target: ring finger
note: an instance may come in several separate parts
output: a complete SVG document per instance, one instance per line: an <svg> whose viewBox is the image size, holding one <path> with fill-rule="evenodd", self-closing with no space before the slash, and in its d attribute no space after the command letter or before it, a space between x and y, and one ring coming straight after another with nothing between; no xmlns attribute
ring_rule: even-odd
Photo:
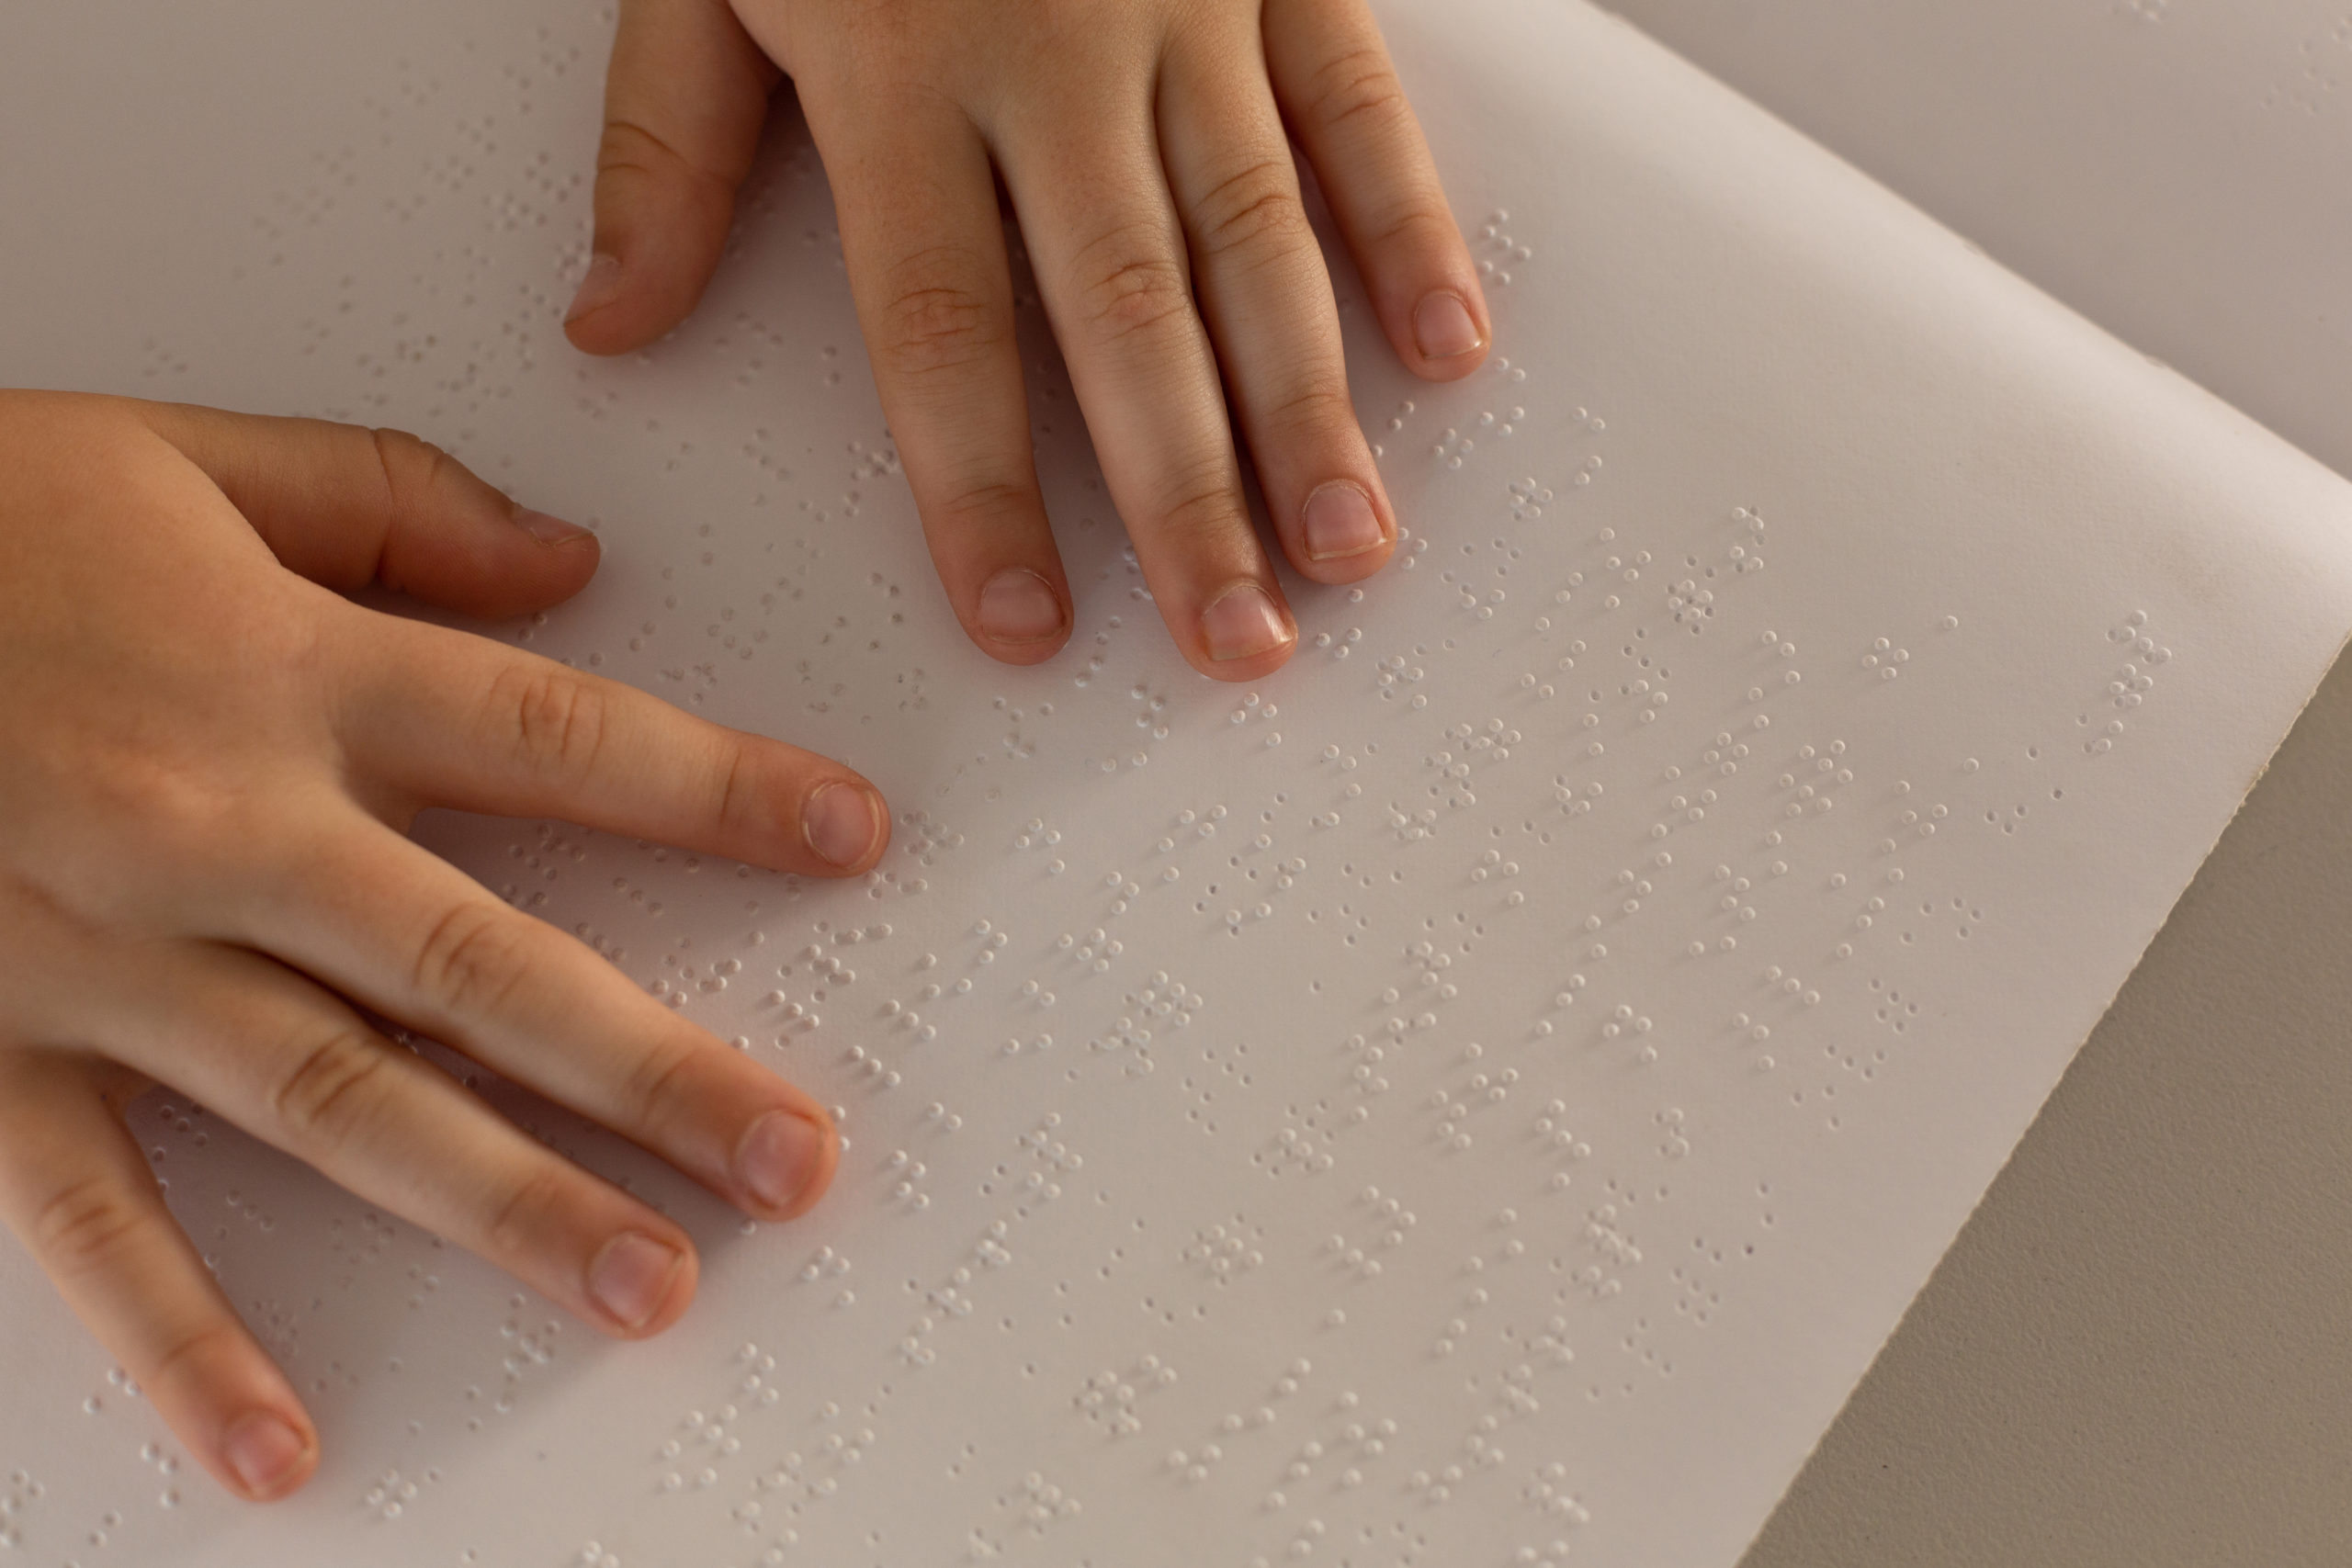
<svg viewBox="0 0 2352 1568"><path fill-rule="evenodd" d="M1125 521L1142 570L1177 646L1201 672L1229 682L1260 678L1287 659L1298 634L1248 513L1215 362L1193 299L1183 234L1170 196L1148 101L1122 102L1121 94L1148 95L1148 76L1140 72L1069 102L1075 86L1009 107L997 140L999 156L1053 324L1115 504ZM1071 136L1072 124L1104 128L1099 134Z"/></svg>
<svg viewBox="0 0 2352 1568"><path fill-rule="evenodd" d="M1160 136L1173 195L1189 236L1199 299L1272 518L1293 566L1311 579L1338 584L1368 577L1389 559L1396 535L1394 519L1350 397L1334 295L1321 253L1306 216L1295 164L1268 82L1258 30L1250 25L1213 41L1186 39L1172 50L1160 85Z"/></svg>
<svg viewBox="0 0 2352 1568"><path fill-rule="evenodd" d="M277 962L243 949L197 943L150 964L138 985L123 988L106 1043L123 1062L204 1102L258 1137L303 1160L361 1198L469 1248L612 1335L633 1337L658 1332L685 1309L697 1274L693 1245L680 1226L529 1137L445 1073L369 1027L348 1005Z"/></svg>

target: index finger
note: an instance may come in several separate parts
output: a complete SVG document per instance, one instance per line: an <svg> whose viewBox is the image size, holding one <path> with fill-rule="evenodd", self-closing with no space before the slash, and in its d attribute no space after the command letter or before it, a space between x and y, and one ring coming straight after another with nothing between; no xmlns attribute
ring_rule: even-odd
<svg viewBox="0 0 2352 1568"><path fill-rule="evenodd" d="M889 817L878 790L852 769L798 747L698 718L642 691L477 637L355 608L337 622L344 699L335 725L357 776L389 785L409 801L505 816L545 816L803 874L838 876L865 872L880 860L889 839Z"/></svg>

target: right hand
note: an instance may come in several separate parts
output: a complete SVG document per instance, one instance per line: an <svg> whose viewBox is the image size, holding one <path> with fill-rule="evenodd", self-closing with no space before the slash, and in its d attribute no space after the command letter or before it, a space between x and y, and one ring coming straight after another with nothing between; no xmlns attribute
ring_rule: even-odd
<svg viewBox="0 0 2352 1568"><path fill-rule="evenodd" d="M290 1384L243 1324L170 1213L121 1113L152 1083L167 1084L382 1207L469 1247L614 1337L655 1334L684 1312L697 1279L695 1247L680 1225L526 1135L447 1074L379 1033L360 1010L393 1021L626 1135L760 1219L789 1219L822 1194L837 1160L837 1135L814 1100L665 1008L585 945L509 906L402 835L425 806L569 820L799 874L849 876L874 866L888 842L888 811L865 779L810 752L696 719L642 693L479 637L362 609L337 593L377 580L469 615L514 615L561 602L585 584L598 559L593 535L516 506L433 446L399 434L96 397L0 392L0 1213L193 1453L228 1487L255 1500L293 1491L315 1467L319 1438Z"/></svg>

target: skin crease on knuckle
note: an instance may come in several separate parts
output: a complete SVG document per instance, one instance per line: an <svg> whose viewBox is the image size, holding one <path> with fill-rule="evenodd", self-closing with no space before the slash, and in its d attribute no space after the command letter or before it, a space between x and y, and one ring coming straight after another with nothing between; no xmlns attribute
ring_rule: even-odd
<svg viewBox="0 0 2352 1568"><path fill-rule="evenodd" d="M110 1171L73 1181L45 1200L38 1209L30 1229L31 1245L48 1270L64 1280L105 1272L152 1220L152 1215L120 1187Z"/></svg>
<svg viewBox="0 0 2352 1568"><path fill-rule="evenodd" d="M484 728L494 737L506 738L514 756L530 774L547 779L559 789L572 790L594 773L606 734L606 699L599 687L555 664L533 660L500 670L484 696Z"/></svg>
<svg viewBox="0 0 2352 1568"><path fill-rule="evenodd" d="M410 976L411 989L448 1016L500 1014L527 975L529 927L517 923L522 918L500 903L469 901L450 907L436 919L417 947Z"/></svg>
<svg viewBox="0 0 2352 1568"><path fill-rule="evenodd" d="M1205 257L1235 257L1252 268L1281 264L1314 243L1302 202L1293 185L1293 172L1287 165L1260 160L1225 177L1193 204L1188 228L1194 243Z"/></svg>

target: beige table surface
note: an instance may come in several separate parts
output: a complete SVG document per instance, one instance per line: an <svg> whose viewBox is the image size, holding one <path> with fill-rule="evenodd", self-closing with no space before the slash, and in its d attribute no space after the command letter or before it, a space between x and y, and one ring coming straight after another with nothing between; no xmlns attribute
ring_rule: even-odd
<svg viewBox="0 0 2352 1568"><path fill-rule="evenodd" d="M1745 1560L1747 1568L1899 1564L2285 1564L2352 1562L2352 668L2337 667L1994 1187ZM2352 11L2337 0L1616 0L1624 16L1873 175L2101 324L2236 403L2344 473L2352 473Z"/></svg>

